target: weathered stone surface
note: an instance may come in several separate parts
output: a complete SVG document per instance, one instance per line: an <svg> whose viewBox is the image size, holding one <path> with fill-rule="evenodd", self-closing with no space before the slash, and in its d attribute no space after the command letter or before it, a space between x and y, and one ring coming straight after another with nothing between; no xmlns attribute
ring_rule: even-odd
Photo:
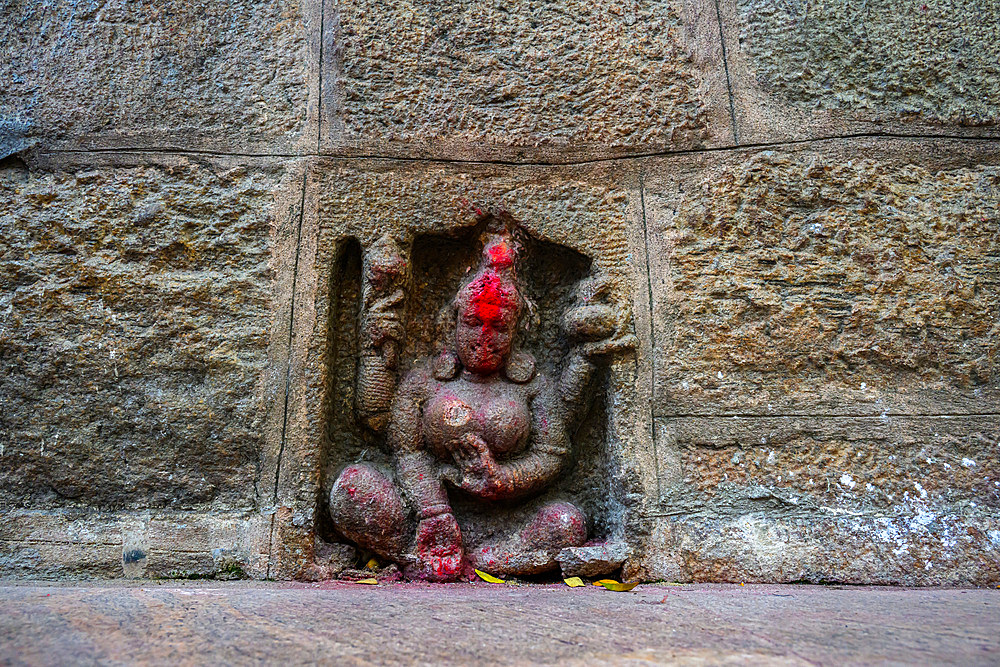
<svg viewBox="0 0 1000 667"><path fill-rule="evenodd" d="M303 144L316 148L316 123L308 124L318 104L318 74L313 63L318 57L318 9L305 0L209 2L190 3L182 0L147 4L109 0L81 3L70 0L4 0L0 5L0 137L1 157L26 145L57 146L163 146L187 148L290 149Z"/></svg>
<svg viewBox="0 0 1000 667"><path fill-rule="evenodd" d="M267 575L270 516L254 512L235 512L216 507L211 511L146 510L142 511L93 511L89 509L65 509L46 511L11 508L3 509L5 520L0 529L0 573L5 577L38 579L89 578L184 578L205 579L263 578Z"/></svg>
<svg viewBox="0 0 1000 667"><path fill-rule="evenodd" d="M922 118L951 124L972 125L995 124L1000 116L1000 6L988 0L955 3L945 0L909 0L901 4L887 0L840 0L818 4L802 0L778 4L761 0L738 0L741 23L741 50L753 60L759 85L794 104L821 109L843 109L862 113L868 118Z"/></svg>
<svg viewBox="0 0 1000 667"><path fill-rule="evenodd" d="M920 166L895 150L870 149L864 159L851 159L839 149L743 154L688 172L666 169L645 180L656 340L654 406L662 517L644 555L625 568L629 573L687 580L800 580L911 584L990 583L1000 578L996 557L1000 534L992 517L1000 503L997 347L1000 197L1000 172L995 154L969 152L965 159L930 159Z"/></svg>
<svg viewBox="0 0 1000 667"><path fill-rule="evenodd" d="M935 507L957 512L1000 509L1000 415L929 417L826 417L804 415L792 417L690 417L659 420L659 443L679 449L682 487L671 489L670 505L684 506L693 513L709 510L734 513L765 507L776 513L828 512L869 513L891 512L916 514Z"/></svg>
<svg viewBox="0 0 1000 667"><path fill-rule="evenodd" d="M534 354L508 366L516 375L561 373L571 284L593 273L610 278L610 316L577 321L579 335L631 320L640 343L600 372L596 401L574 437L575 462L532 503L579 500L594 539L628 543L627 576L669 578L985 584L997 581L1000 419L1000 153L998 11L994 3L713 0L644 0L636 3L323 1L147 3L0 0L0 155L20 154L0 163L0 526L0 575L333 577L353 556L331 557L338 536L326 504L332 482L347 463L390 461L377 430L388 409L379 375L369 405L355 399L362 344L365 264L377 239L412 245L414 288L405 298L406 327L398 375L441 348L456 287L476 263L467 240L490 213L509 215L527 231L530 322L515 343ZM513 522L513 507L461 518L483 544ZM727 149L733 143L772 144L777 150Z"/></svg>
<svg viewBox="0 0 1000 667"><path fill-rule="evenodd" d="M723 81L716 81L715 70L722 70L715 54L703 56L694 16L684 26L683 3L665 0L618 3L576 1L491 3L465 1L398 3L375 0L352 0L336 4L336 48L325 49L324 106L330 148L374 146L384 154L443 153L463 158L495 152L515 157L531 154L593 154L606 148L644 150L657 147L702 145L731 138ZM704 38L718 43L717 27Z"/></svg>
<svg viewBox="0 0 1000 667"><path fill-rule="evenodd" d="M792 417L718 416L667 418L658 421L657 449L660 456L662 508L669 516L654 533L646 553L646 575L683 580L862 582L916 585L970 583L984 585L1000 580L1000 531L995 517L1000 501L1000 471L996 468L1000 419L995 415L952 416L860 417L801 415Z"/></svg>
<svg viewBox="0 0 1000 667"><path fill-rule="evenodd" d="M141 585L3 586L0 593L0 663L108 663L125 657L139 663L255 663L310 664L319 662L392 665L596 664L769 665L910 664L928 663L991 664L1000 648L1000 598L994 590L904 590L808 586L641 586L630 593L611 593L597 587L464 585L438 586L415 585L373 586L346 584L299 585L246 583L161 582Z"/></svg>
<svg viewBox="0 0 1000 667"><path fill-rule="evenodd" d="M272 333L275 249L276 201L281 191L283 167L211 167L180 159L171 165L48 173L27 171L20 163L7 161L0 175L0 283L6 285L0 299L0 503L8 507L185 508L212 502L221 507L249 507L256 503L259 457L268 432L265 416L276 396L267 355Z"/></svg>
<svg viewBox="0 0 1000 667"><path fill-rule="evenodd" d="M656 410L661 415L731 413L780 414L798 411L849 414L933 414L993 412L1000 401L1000 375L997 364L1000 341L1000 301L998 297L1000 238L1000 160L987 156L984 164L938 170L914 164L882 162L874 156L852 160L840 152L762 153L708 168L692 178L647 177L645 199L652 252L657 333Z"/></svg>
<svg viewBox="0 0 1000 667"><path fill-rule="evenodd" d="M566 548L561 551L558 558L561 571L564 577L578 576L592 577L610 574L622 566L629 554L629 546L623 542L614 542L587 546Z"/></svg>
<svg viewBox="0 0 1000 667"><path fill-rule="evenodd" d="M824 516L817 515L785 518L762 512L722 518L663 518L653 531L648 559L644 568L628 571L629 576L676 581L797 582L910 585L976 585L993 587L1000 582L1000 524L994 511L947 514L924 512L913 515L851 516L850 512L833 509Z"/></svg>
<svg viewBox="0 0 1000 667"><path fill-rule="evenodd" d="M836 0L820 3L804 0L776 3L765 0L730 0L722 11L743 141L774 141L778 136L801 137L891 127L897 131L976 132L996 135L1000 111L1000 7L990 0L955 3L947 0Z"/></svg>

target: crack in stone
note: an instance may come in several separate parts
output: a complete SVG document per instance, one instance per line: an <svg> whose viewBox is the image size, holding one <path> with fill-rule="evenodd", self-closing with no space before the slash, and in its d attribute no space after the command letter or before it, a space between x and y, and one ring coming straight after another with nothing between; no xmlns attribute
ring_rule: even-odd
<svg viewBox="0 0 1000 667"><path fill-rule="evenodd" d="M645 269L649 314L650 345L651 351L655 343L655 322L651 267L649 251L649 242L647 218L644 194L644 174L640 173L639 180L639 190L642 216L643 242L645 257ZM657 431L655 421L656 415L651 413L650 434L656 473L657 498L663 502L662 486L660 476L661 464L657 444ZM655 386L657 354L650 354L650 384L651 390Z"/></svg>
<svg viewBox="0 0 1000 667"><path fill-rule="evenodd" d="M728 94L730 118L731 120L734 143L739 144L739 138L738 127L736 117L734 97L728 63L728 55L721 17L720 5L719 0L714 0L715 7L724 69Z"/></svg>
<svg viewBox="0 0 1000 667"><path fill-rule="evenodd" d="M241 158L257 158L302 159L308 158L353 161L387 161L435 164L488 165L518 167L565 167L607 163L618 163L650 158L773 149L846 140L865 139L936 141L962 141L992 143L1000 145L1000 136L955 135L951 134L916 134L873 132L861 132L838 135L827 135L803 139L741 144L734 144L712 147L654 151L577 160L527 161L396 156L384 154L341 154L336 152L250 153L157 147L140 148L132 147L85 149L58 149L40 150L39 155L91 155L136 153Z"/></svg>
<svg viewBox="0 0 1000 667"><path fill-rule="evenodd" d="M324 0L320 2L320 37L319 52L318 75L318 100L317 123L317 152L321 151L323 135L323 73L325 69L323 65L325 33L325 12L326 2Z"/></svg>
<svg viewBox="0 0 1000 667"><path fill-rule="evenodd" d="M275 475L272 504L277 507L282 458L285 450L287 433L289 396L291 392L292 377L292 364L294 329L294 322L297 282L301 249L302 230L305 207L305 199L308 174L304 172L303 177L297 228L296 249L292 280L287 345L286 373L281 437L279 450L275 468ZM273 536L275 516L273 513L271 518L268 541L268 560L266 577L270 579L270 574L273 551Z"/></svg>

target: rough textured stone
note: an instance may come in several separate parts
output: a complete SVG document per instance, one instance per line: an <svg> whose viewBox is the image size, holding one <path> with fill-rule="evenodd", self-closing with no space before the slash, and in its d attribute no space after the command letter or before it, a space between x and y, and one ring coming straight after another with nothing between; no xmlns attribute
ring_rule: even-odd
<svg viewBox="0 0 1000 667"><path fill-rule="evenodd" d="M676 581L795 582L910 585L976 585L994 587L1000 582L1000 522L993 511L940 515L928 512L911 515L852 516L850 511L833 509L825 516L783 518L764 511L723 518L664 518L654 529L646 569L627 572L628 576Z"/></svg>
<svg viewBox="0 0 1000 667"><path fill-rule="evenodd" d="M0 284L0 392L0 504L49 509L74 505L101 508L186 508L207 502L243 507L254 505L260 452L265 436L264 397L273 395L265 383L274 283L272 210L283 168L212 168L182 160L172 166L98 169L72 172L31 173L15 161L0 172Z"/></svg>
<svg viewBox="0 0 1000 667"><path fill-rule="evenodd" d="M737 505L777 506L780 511L873 512L918 513L943 506L959 512L1000 508L1000 461L996 455L1000 442L1000 415L917 417L821 417L803 415L791 417L686 417L660 420L661 442L672 442L680 451L684 489L690 495L691 511L699 511L709 504L728 505L730 511L751 509Z"/></svg>
<svg viewBox="0 0 1000 667"><path fill-rule="evenodd" d="M4 521L0 529L0 572L5 577L39 579L92 578L207 579L263 578L267 575L270 516L251 511L233 511L217 506L208 511L145 510L137 511L95 511L90 508L64 508L52 511L4 508Z"/></svg>
<svg viewBox="0 0 1000 667"><path fill-rule="evenodd" d="M1000 582L1000 533L995 516L1000 500L1000 472L996 467L1000 422L996 415L921 417L854 417L802 415L793 417L709 416L663 419L658 422L657 447L661 457L661 488L664 526L654 532L645 555L646 576L683 580L851 582L917 585L973 583L983 585Z"/></svg>
<svg viewBox="0 0 1000 667"><path fill-rule="evenodd" d="M693 61L677 1L649 0L621 3L564 1L555 3L527 0L511 3L466 1L397 3L378 0L353 0L337 4L337 48L325 51L329 73L324 79L324 99L332 144L398 146L408 151L439 148L463 157L483 146L517 156L535 147L573 149L579 146L637 148L701 145L710 140L708 96L699 67ZM729 133L724 119L722 133Z"/></svg>
<svg viewBox="0 0 1000 667"><path fill-rule="evenodd" d="M1000 310L996 288L1000 274L1000 175L995 154L969 155L965 165L918 166L892 152L871 150L865 159L850 159L839 150L762 153L684 173L667 170L645 183L645 195L654 293L656 447L663 518L651 536L645 555L625 568L631 573L685 580L801 580L916 584L989 583L997 580L998 529L992 517L1000 503L997 347Z"/></svg>
<svg viewBox="0 0 1000 667"><path fill-rule="evenodd" d="M78 2L71 0L4 0L0 5L0 137L3 156L26 145L111 146L153 145L179 147L293 147L306 139L315 148L315 124L309 129L310 89L317 87L309 64L318 48L318 32L309 3L297 0L190 3L182 0L150 4L105 0Z"/></svg>
<svg viewBox="0 0 1000 667"><path fill-rule="evenodd" d="M630 593L612 593L596 587L463 585L419 586L312 585L174 582L136 586L6 586L0 589L0 663L107 663L126 657L138 663L256 663L309 664L320 662L392 665L431 664L608 664L757 665L920 664L926 663L991 664L1000 648L1000 598L995 591L913 590L801 586L641 586Z"/></svg>
<svg viewBox="0 0 1000 667"><path fill-rule="evenodd" d="M528 293L535 306L519 341L536 359L509 366L517 374L561 372L567 339L560 327L577 280L594 272L610 277L611 320L630 323L640 341L601 371L592 410L573 434L575 462L532 503L578 500L593 539L628 543L627 577L989 584L996 582L1000 379L1000 141L997 6L988 2L653 0L626 3L316 0L128 4L115 0L0 1L0 156L0 210L0 574L7 576L229 576L326 578L356 562L332 555L338 536L326 504L332 482L347 463L388 464L377 428L388 410L379 375L367 406L354 399L361 347L364 268L379 237L413 236L413 280L399 374L440 349L455 288L475 263L468 240L489 214L509 215L526 229ZM506 506L461 518L486 544L523 510Z"/></svg>
<svg viewBox="0 0 1000 667"><path fill-rule="evenodd" d="M567 548L561 551L558 558L561 571L564 577L577 576L593 577L611 574L623 565L629 554L628 544L622 542Z"/></svg>
<svg viewBox="0 0 1000 667"><path fill-rule="evenodd" d="M859 414L991 412L1000 398L997 362L1000 343L1000 302L997 298L1000 206L1000 167L992 165L936 170L914 164L884 164L875 159L848 159L841 153L768 153L708 170L690 183L664 179L662 187L650 182L646 201L653 246L666 252L653 254L652 272L657 278L657 412L664 415L724 411L776 414L802 409Z"/></svg>
<svg viewBox="0 0 1000 667"><path fill-rule="evenodd" d="M739 47L758 86L777 100L810 110L841 110L868 121L901 120L976 126L996 124L1000 119L1000 8L993 0L954 2L950 0L831 0L827 1L793 0L778 3L767 0L736 0L739 22Z"/></svg>

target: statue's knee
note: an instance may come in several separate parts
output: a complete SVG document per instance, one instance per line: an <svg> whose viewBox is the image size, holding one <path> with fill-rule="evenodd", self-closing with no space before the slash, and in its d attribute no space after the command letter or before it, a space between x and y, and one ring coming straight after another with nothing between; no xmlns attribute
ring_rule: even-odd
<svg viewBox="0 0 1000 667"><path fill-rule="evenodd" d="M368 489L372 487L378 473L364 464L349 465L340 472L330 491L330 502L331 512L335 512L335 508L346 510L356 504L355 500Z"/></svg>
<svg viewBox="0 0 1000 667"><path fill-rule="evenodd" d="M579 546L586 542L588 529L586 517L582 510L569 502L556 502L545 505L539 512L529 528L530 537L536 542L538 547L561 548L569 546Z"/></svg>
<svg viewBox="0 0 1000 667"><path fill-rule="evenodd" d="M401 496L392 480L371 466L364 464L355 464L344 468L331 489L329 501L330 514L334 524L341 533L363 546L379 552L390 551L400 547L407 520L407 512Z"/></svg>
<svg viewBox="0 0 1000 667"><path fill-rule="evenodd" d="M350 512L357 508L364 508L368 511L373 508L390 506L400 503L399 494L391 480L373 467L365 464L353 464L345 468L338 477L331 490L330 497L331 513Z"/></svg>

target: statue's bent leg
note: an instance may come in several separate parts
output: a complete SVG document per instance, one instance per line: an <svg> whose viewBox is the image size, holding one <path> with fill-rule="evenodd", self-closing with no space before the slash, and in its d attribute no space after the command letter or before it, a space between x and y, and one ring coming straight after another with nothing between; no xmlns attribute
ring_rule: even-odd
<svg viewBox="0 0 1000 667"><path fill-rule="evenodd" d="M406 506L395 484L387 477L373 467L365 464L353 464L343 470L331 489L329 506L332 519L337 530L361 547L391 560L398 560L407 549L413 531Z"/></svg>
<svg viewBox="0 0 1000 667"><path fill-rule="evenodd" d="M553 502L542 507L532 519L517 535L500 543L481 547L469 554L474 567L492 574L517 575L537 574L558 568L557 556L565 547L582 546L587 540L587 524L585 514L573 504L566 502Z"/></svg>

